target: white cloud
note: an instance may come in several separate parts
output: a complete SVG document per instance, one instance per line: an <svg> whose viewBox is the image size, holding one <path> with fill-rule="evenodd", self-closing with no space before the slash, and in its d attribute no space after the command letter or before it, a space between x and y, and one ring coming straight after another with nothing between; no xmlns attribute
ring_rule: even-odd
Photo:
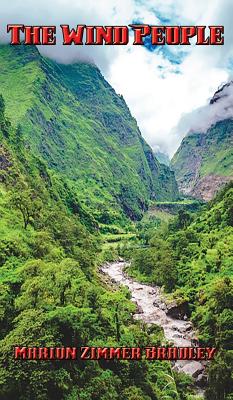
<svg viewBox="0 0 233 400"><path fill-rule="evenodd" d="M117 90L123 94L133 113L137 119L143 135L154 149L159 145L161 149L172 155L177 148L182 138L188 132L189 118L186 118L186 129L178 123L183 115L205 104L221 84L229 79L229 73L226 68L229 58L232 54L233 34L231 28L230 16L233 10L233 5L229 0L199 1L176 1L174 6L174 1L157 2L159 11L166 12L165 16L178 18L180 24L209 25L214 24L225 25L226 46L192 46L184 49L189 53L178 67L180 74L174 73L174 65L156 52L150 53L142 47L132 47L126 53L123 49L111 65L110 81ZM183 51L182 47L170 46L169 50L173 52ZM146 7L150 7L154 2L147 0ZM164 67L162 75L159 66Z"/></svg>
<svg viewBox="0 0 233 400"><path fill-rule="evenodd" d="M98 25L123 24L128 23L128 16L132 15L133 10L132 6L133 4L132 0L123 0L125 1L112 0L108 2L101 0L96 1L90 0L81 0L77 1L69 0L41 0L37 3L32 0L14 0L12 3L7 0L1 0L0 29L0 38L3 42L9 40L9 34L6 33L6 25L10 23L18 23L26 25L57 25L57 46L39 46L38 49L43 55L48 56L58 61L67 63L82 60L93 61L100 67L103 72L106 72L114 57L116 57L119 49L117 46L63 46L60 24L68 24L72 27L76 27L77 24Z"/></svg>
<svg viewBox="0 0 233 400"><path fill-rule="evenodd" d="M229 78L227 67L228 60L232 55L233 32L231 18L233 14L233 4L231 0L185 0L108 0L76 0L41 0L37 2L30 0L1 0L1 13L0 18L1 38L6 40L6 23L13 23L58 25L65 23L75 26L82 23L86 24L111 25L128 25L135 19L139 19L148 24L159 24L157 16L172 20L172 24L189 25L209 25L214 24L225 25L225 46L192 46L186 47L170 46L169 51L175 56L184 50L188 53L179 66L171 63L164 53L147 51L143 46L94 46L90 47L70 46L66 47L61 45L39 48L41 52L61 62L70 62L78 59L93 60L98 65L117 92L123 94L133 114L136 118L143 135L153 147L159 147L171 155L175 151L186 131L178 124L183 115L205 104L219 85Z"/></svg>
<svg viewBox="0 0 233 400"><path fill-rule="evenodd" d="M176 128L176 132L179 130L186 133L186 134L194 132L202 133L206 133L209 128L213 125L219 121L226 119L233 119L233 82L223 87L214 97L214 101L202 107L196 109L192 112L184 115L180 120L178 125Z"/></svg>

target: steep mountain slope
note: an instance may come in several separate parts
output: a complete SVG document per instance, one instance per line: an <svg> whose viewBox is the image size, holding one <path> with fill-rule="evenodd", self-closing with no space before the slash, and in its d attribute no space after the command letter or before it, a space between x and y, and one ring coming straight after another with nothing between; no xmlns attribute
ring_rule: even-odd
<svg viewBox="0 0 233 400"><path fill-rule="evenodd" d="M218 349L217 355L206 368L208 375L207 388L204 399L209 400L232 400L233 386L233 328L233 236L233 182L230 182L218 193L216 197L196 213L190 213L185 210L180 210L176 218L170 220L166 229L147 227L149 235L142 232L141 237L145 236L143 242L145 246L131 252L133 258L130 268L130 273L142 281L156 285L163 285L167 291L173 291L173 298L179 306L179 311L185 310L186 315L194 322L200 345L214 347Z"/></svg>
<svg viewBox="0 0 233 400"><path fill-rule="evenodd" d="M142 137L136 123L125 102L104 79L97 67L89 64L61 65L42 57L34 46L22 46L18 47L0 46L0 90L6 102L6 114L19 130L26 146L32 154L38 156L46 162L52 175L57 177L72 193L82 207L93 215L99 224L119 223L126 215L133 219L139 218L143 210L146 210L149 199L176 199L178 192L173 173L166 166L159 164L149 147Z"/></svg>
<svg viewBox="0 0 233 400"><path fill-rule="evenodd" d="M51 176L44 163L24 147L20 131L16 131L5 117L3 100L0 95L0 289L0 400L77 400L93 400L97 399L114 400L152 400L175 393L178 400L187 400L186 395L178 396L185 383L185 392L188 396L192 390L190 381L177 375L177 384L174 380L170 364L157 361L151 362L144 360L134 363L117 360L82 361L79 356L74 361L36 360L14 359L13 350L15 346L51 346L55 347L82 346L142 346L146 343L162 343L163 335L159 329L142 327L140 321L134 321L132 314L135 310L135 306L129 299L128 293L124 290L113 291L106 283L105 278L97 272L97 266L105 261L105 255L101 251L99 234L92 235L80 222L80 218L69 210L66 205L70 192L63 198L64 192L60 190L61 183ZM167 385L168 378L172 385Z"/></svg>
<svg viewBox="0 0 233 400"><path fill-rule="evenodd" d="M183 140L177 152L172 160L172 164L180 190L184 193L205 200L210 200L221 186L233 179L233 120L230 116L232 115L233 100L231 95L232 83L229 83L217 91L211 100L209 106L209 111L214 122L204 133L196 132L188 134Z"/></svg>
<svg viewBox="0 0 233 400"><path fill-rule="evenodd" d="M159 151L155 151L154 154L158 161L163 164L169 166L170 164L170 160L168 154L162 152L158 150Z"/></svg>

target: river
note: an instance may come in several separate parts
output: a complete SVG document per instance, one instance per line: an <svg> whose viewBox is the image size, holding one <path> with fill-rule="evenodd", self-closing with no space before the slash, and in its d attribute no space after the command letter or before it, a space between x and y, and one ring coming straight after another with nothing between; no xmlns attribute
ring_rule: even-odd
<svg viewBox="0 0 233 400"><path fill-rule="evenodd" d="M148 324L156 324L162 327L164 331L164 335L168 342L172 342L174 346L181 347L188 347L192 346L191 339L195 337L195 331L191 322L179 319L175 319L167 315L167 308L163 298L162 292L160 287L152 286L140 283L125 274L124 270L128 263L121 261L116 262L108 263L101 267L101 272L110 277L113 282L126 286L127 286L131 293L132 301L136 303L137 307L137 311L134 315L134 319L143 321ZM199 386L203 386L203 373L205 368L205 364L197 361L182 361L178 360L174 364L173 368L179 371L192 376L196 383L195 385L199 395L203 395L203 390L201 390Z"/></svg>

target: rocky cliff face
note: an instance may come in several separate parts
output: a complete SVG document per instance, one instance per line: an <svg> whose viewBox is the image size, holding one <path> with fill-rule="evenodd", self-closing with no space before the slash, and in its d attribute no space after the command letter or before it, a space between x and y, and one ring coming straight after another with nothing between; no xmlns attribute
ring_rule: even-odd
<svg viewBox="0 0 233 400"><path fill-rule="evenodd" d="M6 104L6 114L15 127L20 127L25 145L30 151L46 163L50 171L65 183L88 211L92 213L98 222L104 224L114 220L119 220L123 214L133 219L140 218L150 199L175 199L179 195L173 172L159 163L142 137L135 120L132 116L122 96L118 95L103 77L96 66L82 63L73 65L60 65L41 56L36 47L28 46L11 47L7 46L0 46L0 89Z"/></svg>
<svg viewBox="0 0 233 400"><path fill-rule="evenodd" d="M203 132L193 132L188 134L183 140L178 150L172 160L172 168L174 169L176 178L180 189L185 195L190 195L207 201L212 199L221 186L233 179L233 115L232 111L233 107L233 99L231 95L232 83L231 81L216 92L210 102L209 108L213 122L208 129ZM220 105L220 107L216 107L216 103Z"/></svg>

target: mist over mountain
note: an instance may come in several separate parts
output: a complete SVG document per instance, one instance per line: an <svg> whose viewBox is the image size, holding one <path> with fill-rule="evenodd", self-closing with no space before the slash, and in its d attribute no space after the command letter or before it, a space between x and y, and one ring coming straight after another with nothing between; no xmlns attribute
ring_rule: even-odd
<svg viewBox="0 0 233 400"><path fill-rule="evenodd" d="M159 150L155 150L154 153L155 156L160 163L168 166L170 165L170 160L168 154L163 152Z"/></svg>
<svg viewBox="0 0 233 400"><path fill-rule="evenodd" d="M184 115L181 119L176 129L177 131L184 132L188 134L192 134L193 132L206 133L209 128L213 125L222 120L227 119L233 118L233 81L230 81L219 88L216 92L213 97L208 104L195 110L190 113Z"/></svg>
<svg viewBox="0 0 233 400"><path fill-rule="evenodd" d="M206 200L210 200L221 186L230 181L233 177L233 82L230 81L217 90L207 106L201 108L183 118L183 124L189 124L189 130L187 135L183 140L178 150L172 159L172 163L179 186L180 190L184 193Z"/></svg>
<svg viewBox="0 0 233 400"><path fill-rule="evenodd" d="M82 63L70 65L58 64L40 55L36 47L30 46L13 47L3 44L0 48L1 63L0 68L0 91L6 103L6 114L15 126L19 126L22 131L25 145L31 153L39 157L45 162L52 174L71 190L82 208L93 215L97 222L103 226L111 219L118 223L126 216L132 219L140 218L150 199L169 200L177 198L178 192L174 176L168 167L159 163L153 154L152 150L142 137L135 120L132 116L122 96L118 95L103 77L95 65Z"/></svg>

